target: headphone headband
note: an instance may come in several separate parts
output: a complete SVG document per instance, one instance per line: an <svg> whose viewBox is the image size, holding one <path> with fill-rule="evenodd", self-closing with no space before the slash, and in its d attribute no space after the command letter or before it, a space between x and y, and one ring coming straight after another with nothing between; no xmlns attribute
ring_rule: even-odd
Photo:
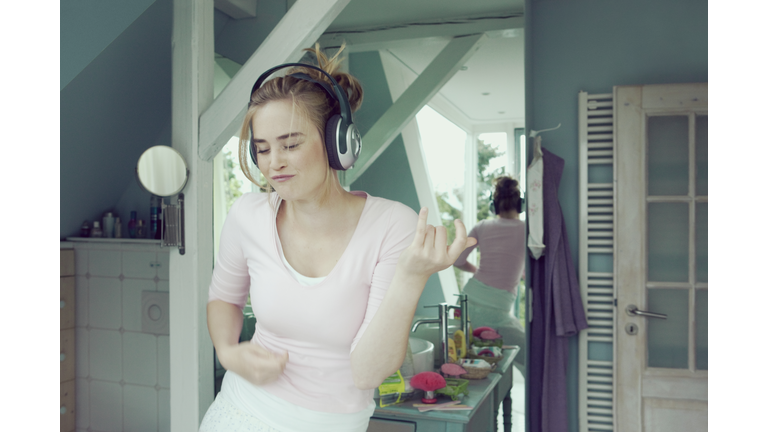
<svg viewBox="0 0 768 432"><path fill-rule="evenodd" d="M281 69L292 66L299 67L304 67L319 71L325 75L331 82L334 92L330 92L327 84L319 82L302 73L290 74L287 76L294 76L299 79L310 81L318 84L331 94L335 93L335 99L339 102L341 118L348 124L352 124L352 118L351 111L346 94L339 84L332 76L322 69L316 66L302 63L289 63L276 66L264 72L256 81L249 96L249 105L250 103L250 98L256 90L260 88L264 81L275 72Z"/></svg>

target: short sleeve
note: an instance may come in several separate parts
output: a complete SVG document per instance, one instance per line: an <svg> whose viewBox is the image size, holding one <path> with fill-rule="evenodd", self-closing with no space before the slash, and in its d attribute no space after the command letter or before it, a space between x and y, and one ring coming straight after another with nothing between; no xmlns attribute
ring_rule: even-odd
<svg viewBox="0 0 768 432"><path fill-rule="evenodd" d="M460 255L455 262L453 266L460 266L465 264L469 255L474 249L478 247L479 244L479 233L482 222L475 225L472 229L468 235L468 237L472 237L478 240L476 244L471 247L465 249Z"/></svg>
<svg viewBox="0 0 768 432"><path fill-rule="evenodd" d="M355 348L381 304L394 276L400 254L412 243L415 234L418 216L411 208L396 202L392 210L386 233L384 237L377 262L374 269L366 311L363 322L352 342L350 354Z"/></svg>
<svg viewBox="0 0 768 432"><path fill-rule="evenodd" d="M250 279L247 262L243 251L241 226L238 222L238 211L244 197L240 197L232 206L223 226L220 238L219 250L210 285L208 301L220 300L236 305L242 310L246 304L250 287Z"/></svg>

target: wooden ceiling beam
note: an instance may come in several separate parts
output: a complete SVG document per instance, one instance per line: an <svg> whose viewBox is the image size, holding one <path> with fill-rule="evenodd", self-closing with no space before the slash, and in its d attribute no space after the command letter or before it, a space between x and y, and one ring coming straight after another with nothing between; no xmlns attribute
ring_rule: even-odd
<svg viewBox="0 0 768 432"><path fill-rule="evenodd" d="M388 29L381 28L340 30L324 33L318 41L324 49L341 46L342 42L346 43L345 53L373 51L390 48L409 46L420 46L431 39L445 40L464 35L487 33L490 38L497 37L502 37L504 32L517 31L522 31L524 24L524 16L503 17L473 21L459 22L462 20L446 20L442 23L438 21L428 25L415 23L398 25Z"/></svg>
<svg viewBox="0 0 768 432"><path fill-rule="evenodd" d="M486 38L483 34L476 34L453 38L409 87L377 121L363 137L363 144L360 156L357 162L343 174L343 184L349 186L367 170L418 112L443 86L477 50Z"/></svg>

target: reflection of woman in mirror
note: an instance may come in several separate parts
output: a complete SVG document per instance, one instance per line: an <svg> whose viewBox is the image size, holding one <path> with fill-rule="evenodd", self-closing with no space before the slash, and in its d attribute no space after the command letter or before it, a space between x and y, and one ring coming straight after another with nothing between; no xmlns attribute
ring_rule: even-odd
<svg viewBox="0 0 768 432"><path fill-rule="evenodd" d="M525 376L525 330L519 320L511 314L517 295L517 288L525 267L525 223L519 219L522 203L517 181L506 176L495 179L492 201L496 218L478 222L468 235L478 240L476 246L480 251L480 261L477 267L466 260L473 247L466 249L459 257L454 264L457 268L475 274L462 289L468 300L468 316L474 328L486 326L496 329L501 335L505 345L517 345L522 348L513 361Z"/></svg>
<svg viewBox="0 0 768 432"><path fill-rule="evenodd" d="M374 407L373 390L402 365L416 304L430 275L451 265L469 242L462 222L456 222L456 241L448 247L445 229L426 225L426 208L418 215L404 204L341 188L336 169L331 168L326 143L326 124L340 112L340 102L330 89L333 83L323 72L307 67L291 67L284 76L271 79L253 91L241 130L240 165L251 181L258 183L246 164L252 150L257 167L267 181L265 193L244 194L232 206L222 230L220 248L209 291L208 328L220 362L226 370L221 389L202 422L200 431L366 431ZM307 50L316 55L320 68L337 81L352 112L361 106L362 86L352 75L339 71L339 54L329 59L318 48ZM243 317L242 310L249 295L257 321L252 341L239 342Z"/></svg>

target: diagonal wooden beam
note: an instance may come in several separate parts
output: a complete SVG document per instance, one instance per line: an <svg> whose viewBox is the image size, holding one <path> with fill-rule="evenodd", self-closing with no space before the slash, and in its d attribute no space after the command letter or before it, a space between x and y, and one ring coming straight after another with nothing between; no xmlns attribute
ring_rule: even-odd
<svg viewBox="0 0 768 432"><path fill-rule="evenodd" d="M324 47L332 48L340 46L342 42L346 43L345 53L362 52L401 47L419 46L431 40L444 40L463 35L485 33L489 38L502 37L517 33L522 34L524 23L524 17L520 14L506 14L495 19L489 19L473 21L467 20L447 20L430 22L429 25L406 25L387 29L375 28L340 29L326 32L317 41Z"/></svg>
<svg viewBox="0 0 768 432"><path fill-rule="evenodd" d="M343 179L345 187L351 185L382 154L395 138L418 112L443 86L475 52L486 38L483 34L476 34L453 38L407 89L379 119L363 137L363 145L360 156L355 165L344 173Z"/></svg>
<svg viewBox="0 0 768 432"><path fill-rule="evenodd" d="M256 51L242 67L212 104L200 115L198 156L203 160L210 161L237 131L238 127L244 116L249 98L249 93L254 83L261 73L273 66L283 63L298 61L302 55L302 49L311 47L349 2L351 0L297 0L294 4Z"/></svg>

